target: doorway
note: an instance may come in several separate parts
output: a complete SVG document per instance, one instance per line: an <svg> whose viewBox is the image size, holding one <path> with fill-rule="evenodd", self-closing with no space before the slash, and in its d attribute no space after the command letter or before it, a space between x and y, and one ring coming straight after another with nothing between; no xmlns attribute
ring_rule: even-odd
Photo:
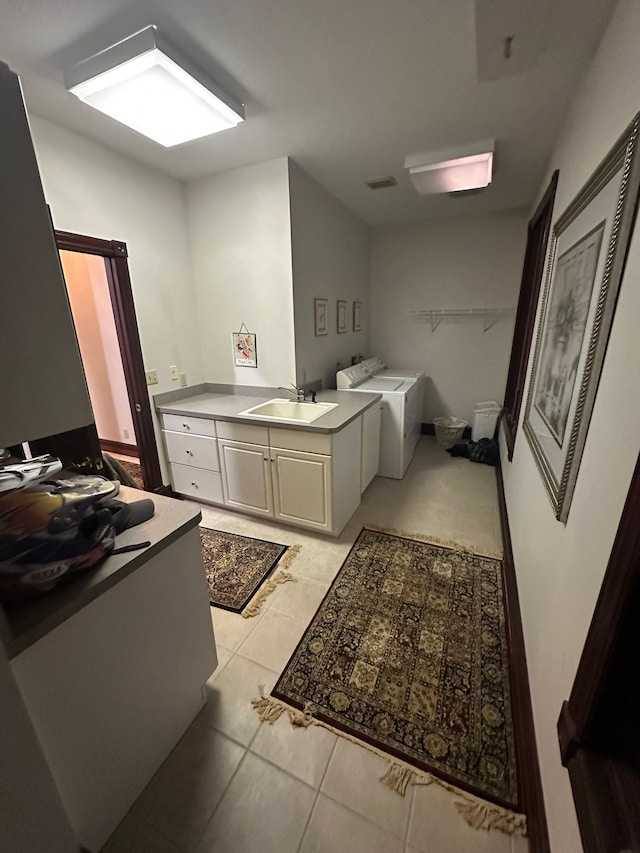
<svg viewBox="0 0 640 853"><path fill-rule="evenodd" d="M166 491L163 487L128 268L126 244L56 230L55 234L91 401L101 450L114 456L140 486L148 491Z"/></svg>

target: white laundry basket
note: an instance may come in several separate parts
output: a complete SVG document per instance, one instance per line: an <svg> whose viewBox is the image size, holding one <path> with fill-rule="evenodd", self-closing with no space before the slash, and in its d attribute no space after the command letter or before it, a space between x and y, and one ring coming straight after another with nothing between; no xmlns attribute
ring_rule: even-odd
<svg viewBox="0 0 640 853"><path fill-rule="evenodd" d="M497 401L484 401L476 403L474 407L474 418L472 430L472 441L476 442L483 438L492 438L494 434L497 421L499 415L502 407Z"/></svg>
<svg viewBox="0 0 640 853"><path fill-rule="evenodd" d="M453 447L461 439L468 422L464 419L452 416L434 418L435 435L439 444L446 448Z"/></svg>

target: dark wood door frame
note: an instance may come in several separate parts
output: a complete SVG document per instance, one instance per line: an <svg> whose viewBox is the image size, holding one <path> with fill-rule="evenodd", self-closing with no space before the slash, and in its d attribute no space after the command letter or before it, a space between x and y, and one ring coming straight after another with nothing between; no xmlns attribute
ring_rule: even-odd
<svg viewBox="0 0 640 853"><path fill-rule="evenodd" d="M640 850L640 484L640 459L639 455L569 699L563 704L558 722L558 735L562 760L569 772L584 850L588 853L615 853Z"/></svg>
<svg viewBox="0 0 640 853"><path fill-rule="evenodd" d="M503 424L508 451L508 459L512 460L520 411L524 394L524 387L542 278L559 174L556 170L535 212L528 225L528 234L516 317L507 383L505 391Z"/></svg>
<svg viewBox="0 0 640 853"><path fill-rule="evenodd" d="M57 249L100 256L104 259L123 367L137 443L140 462L146 490L155 492L164 491L146 379L127 259L128 255L126 244L119 241L102 239L63 231L55 230Z"/></svg>
<svg viewBox="0 0 640 853"><path fill-rule="evenodd" d="M550 853L550 845L538 755L520 605L501 465L496 466L496 477L503 550L503 587L512 701L513 724L515 740L519 803L527 818L527 832L530 853Z"/></svg>

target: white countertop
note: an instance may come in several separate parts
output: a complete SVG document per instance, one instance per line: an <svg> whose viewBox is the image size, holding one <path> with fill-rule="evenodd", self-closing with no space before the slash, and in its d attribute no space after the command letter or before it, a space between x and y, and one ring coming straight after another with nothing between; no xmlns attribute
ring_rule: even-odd
<svg viewBox="0 0 640 853"><path fill-rule="evenodd" d="M317 402L327 402L338 403L337 408L331 410L311 423L285 421L241 415L242 411L277 397L283 398L287 395L280 390L263 395L254 394L250 395L211 392L199 393L170 402L165 401L156 404L156 409L161 413L192 416L279 428L325 433L337 432L381 399L381 394L347 391L324 390L317 392Z"/></svg>

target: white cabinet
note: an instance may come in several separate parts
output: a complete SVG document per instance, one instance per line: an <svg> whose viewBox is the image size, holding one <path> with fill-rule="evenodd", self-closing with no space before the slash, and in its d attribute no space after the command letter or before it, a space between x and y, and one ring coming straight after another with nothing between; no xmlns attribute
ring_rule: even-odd
<svg viewBox="0 0 640 853"><path fill-rule="evenodd" d="M2 120L0 139L0 263L2 271L2 334L0 340L0 359L5 366L2 379L2 405L0 411L0 448L61 433L91 424L94 420L48 208L45 201L18 78L4 63L0 63L0 113Z"/></svg>
<svg viewBox="0 0 640 853"><path fill-rule="evenodd" d="M273 516L273 503L269 451L269 447L224 439L218 439L219 445L224 503L228 506L260 515Z"/></svg>
<svg viewBox="0 0 640 853"><path fill-rule="evenodd" d="M162 419L164 441L170 466L172 486L176 492L200 500L216 503L223 503L222 479L220 472L219 455L214 420L203 418L178 416L165 414Z"/></svg>
<svg viewBox="0 0 640 853"><path fill-rule="evenodd" d="M381 404L376 404L364 412L362 418L362 452L360 489L363 493L379 470L380 446L380 437L382 408Z"/></svg>
<svg viewBox="0 0 640 853"><path fill-rule="evenodd" d="M375 405L365 428L360 416L333 434L216 420L212 436L211 420L163 415L165 444L171 465L173 485L177 492L234 509L338 536L360 503L362 467L365 459L369 480L377 472L380 416L379 407ZM193 431L207 428L209 435L199 436ZM362 437L366 437L367 450L363 456Z"/></svg>
<svg viewBox="0 0 640 853"><path fill-rule="evenodd" d="M292 450L276 448L271 450L271 457L275 518L293 524L301 524L330 532L332 523L331 485L332 485L331 457Z"/></svg>

